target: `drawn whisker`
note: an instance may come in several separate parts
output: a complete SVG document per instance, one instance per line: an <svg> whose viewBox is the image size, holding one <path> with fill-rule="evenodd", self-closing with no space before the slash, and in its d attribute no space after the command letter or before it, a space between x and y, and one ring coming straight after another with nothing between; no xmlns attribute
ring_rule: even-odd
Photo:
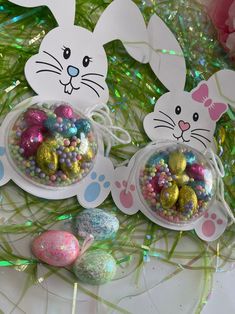
<svg viewBox="0 0 235 314"><path fill-rule="evenodd" d="M97 95L99 97L100 97L99 93L91 86L88 84L84 82L82 82L80 83L88 87L94 91Z"/></svg>
<svg viewBox="0 0 235 314"><path fill-rule="evenodd" d="M46 51L44 51L42 52L48 55L56 61L59 65L62 71L63 69L63 67L56 57Z"/></svg>
<svg viewBox="0 0 235 314"><path fill-rule="evenodd" d="M210 130L201 128L199 128L191 130L191 132L198 131L203 131L210 132Z"/></svg>
<svg viewBox="0 0 235 314"><path fill-rule="evenodd" d="M167 121L166 120L158 119L156 119L156 118L152 120L156 121L163 122L173 127L174 127L174 125Z"/></svg>
<svg viewBox="0 0 235 314"><path fill-rule="evenodd" d="M207 147L204 142L196 137L195 138L192 134L191 137L197 140L202 144L203 144L203 145L206 149Z"/></svg>
<svg viewBox="0 0 235 314"><path fill-rule="evenodd" d="M40 61L36 61L37 64L42 64L50 66L56 69L61 72L62 70L58 67L50 63Z"/></svg>
<svg viewBox="0 0 235 314"><path fill-rule="evenodd" d="M51 70L45 69L41 70L39 70L35 73L47 72L51 72L56 74L61 75L61 73Z"/></svg>
<svg viewBox="0 0 235 314"><path fill-rule="evenodd" d="M162 111L158 111L167 117L171 120L174 126L176 125L173 119L168 115Z"/></svg>
<svg viewBox="0 0 235 314"><path fill-rule="evenodd" d="M173 130L174 130L174 128L169 126L164 125L160 125L158 126L153 127L156 128L167 128Z"/></svg>
<svg viewBox="0 0 235 314"><path fill-rule="evenodd" d="M191 133L192 135L200 137L206 140L211 143L211 141L207 138L204 136L197 133Z"/></svg>
<svg viewBox="0 0 235 314"><path fill-rule="evenodd" d="M81 76L82 77L91 76L92 75L97 76L104 77L104 75L97 73L88 73Z"/></svg>
<svg viewBox="0 0 235 314"><path fill-rule="evenodd" d="M103 91L104 89L105 88L96 82L92 80L88 79L82 79L82 81L85 81L90 82L96 85L102 89Z"/></svg>

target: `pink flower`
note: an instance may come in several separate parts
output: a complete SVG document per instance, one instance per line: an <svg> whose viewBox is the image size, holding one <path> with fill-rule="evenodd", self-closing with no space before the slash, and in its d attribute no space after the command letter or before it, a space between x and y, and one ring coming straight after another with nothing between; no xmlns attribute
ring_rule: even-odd
<svg viewBox="0 0 235 314"><path fill-rule="evenodd" d="M218 32L218 36L219 40L223 46L229 53L231 57L235 57L235 0L213 0L209 2L208 7L209 16L210 16L212 21Z"/></svg>

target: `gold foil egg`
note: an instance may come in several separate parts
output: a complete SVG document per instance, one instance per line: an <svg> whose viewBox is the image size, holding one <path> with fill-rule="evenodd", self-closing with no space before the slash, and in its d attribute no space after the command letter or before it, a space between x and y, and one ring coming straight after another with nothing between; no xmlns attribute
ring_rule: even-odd
<svg viewBox="0 0 235 314"><path fill-rule="evenodd" d="M189 176L185 174L179 174L181 175L176 175L174 179L179 186L182 186L188 183L189 181Z"/></svg>
<svg viewBox="0 0 235 314"><path fill-rule="evenodd" d="M188 186L184 186L180 189L179 196L179 210L183 212L184 211L188 209L189 210L193 212L195 212L197 208L198 204L198 202L196 194L192 188Z"/></svg>
<svg viewBox="0 0 235 314"><path fill-rule="evenodd" d="M175 174L179 174L183 173L186 168L187 163L186 160L185 155L179 151L174 151L169 154L169 167L172 173Z"/></svg>
<svg viewBox="0 0 235 314"><path fill-rule="evenodd" d="M58 168L58 157L55 151L55 149L53 143L50 141L46 141L40 145L37 151L36 160L37 164L46 175L50 176L56 173L56 172Z"/></svg>
<svg viewBox="0 0 235 314"><path fill-rule="evenodd" d="M174 206L174 205L177 201L179 196L179 191L178 186L174 183L173 182L172 186L165 188L162 189L160 196L160 200L161 204L164 209L168 209Z"/></svg>
<svg viewBox="0 0 235 314"><path fill-rule="evenodd" d="M89 148L85 154L84 154L83 158L87 161L91 161L93 157L93 151L89 146Z"/></svg>
<svg viewBox="0 0 235 314"><path fill-rule="evenodd" d="M61 168L68 177L71 178L78 176L78 174L79 174L81 170L80 165L80 164L78 161L76 162L71 163L71 166L69 166L65 163L63 163L61 164Z"/></svg>

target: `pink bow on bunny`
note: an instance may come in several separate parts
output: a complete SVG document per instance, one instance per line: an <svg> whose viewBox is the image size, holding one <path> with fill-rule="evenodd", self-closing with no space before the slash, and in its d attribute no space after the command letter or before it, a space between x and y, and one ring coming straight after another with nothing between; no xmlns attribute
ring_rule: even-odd
<svg viewBox="0 0 235 314"><path fill-rule="evenodd" d="M205 107L208 107L209 112L210 116L213 121L217 121L222 115L223 113L227 111L227 105L223 103L214 103L210 97L209 99L209 89L207 85L205 84L201 84L198 89L192 93L192 99L200 103L204 104Z"/></svg>

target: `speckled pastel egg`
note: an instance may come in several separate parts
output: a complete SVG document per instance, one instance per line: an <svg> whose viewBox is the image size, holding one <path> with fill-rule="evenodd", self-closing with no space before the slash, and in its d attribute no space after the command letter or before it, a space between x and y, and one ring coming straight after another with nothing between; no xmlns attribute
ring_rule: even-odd
<svg viewBox="0 0 235 314"><path fill-rule="evenodd" d="M73 270L77 278L82 282L94 285L98 285L103 284L112 280L116 273L116 262L112 255L101 250L92 250L87 252L83 255L77 259L73 266Z"/></svg>
<svg viewBox="0 0 235 314"><path fill-rule="evenodd" d="M55 230L50 230L43 233L39 236L35 238L32 244L31 248L34 255L41 261L53 266L63 267L71 265L78 257L80 252L79 243L75 236L70 233L65 231Z"/></svg>
<svg viewBox="0 0 235 314"><path fill-rule="evenodd" d="M44 121L48 118L47 117L46 113L42 110L33 108L28 108L24 115L24 119L28 127L29 126L37 126L41 128L43 128Z"/></svg>
<svg viewBox="0 0 235 314"><path fill-rule="evenodd" d="M68 105L62 104L63 105L59 105L54 111L54 113L58 116L56 117L60 117L70 119L73 117L74 113L72 107Z"/></svg>
<svg viewBox="0 0 235 314"><path fill-rule="evenodd" d="M179 210L183 212L187 211L188 210L195 212L197 208L198 204L197 196L193 189L191 187L187 186L183 186L180 190L179 197Z"/></svg>
<svg viewBox="0 0 235 314"><path fill-rule="evenodd" d="M28 128L22 133L20 141L20 148L24 149L23 150L23 156L28 157L32 156L36 153L38 148L43 141L43 135L39 127L37 126L32 126Z"/></svg>
<svg viewBox="0 0 235 314"><path fill-rule="evenodd" d="M179 190L178 186L174 183L172 186L165 188L161 189L160 200L162 207L166 209L170 208L174 206L178 199L179 194Z"/></svg>
<svg viewBox="0 0 235 314"><path fill-rule="evenodd" d="M186 162L186 158L184 154L182 152L178 151L174 151L169 154L169 167L172 173L175 174L179 174L183 173L185 169L187 164Z"/></svg>
<svg viewBox="0 0 235 314"><path fill-rule="evenodd" d="M94 236L95 240L102 240L109 239L114 237L119 228L119 221L115 216L95 207L94 209L87 209L81 212L77 217L75 223L75 230L78 235L84 238L90 234Z"/></svg>

